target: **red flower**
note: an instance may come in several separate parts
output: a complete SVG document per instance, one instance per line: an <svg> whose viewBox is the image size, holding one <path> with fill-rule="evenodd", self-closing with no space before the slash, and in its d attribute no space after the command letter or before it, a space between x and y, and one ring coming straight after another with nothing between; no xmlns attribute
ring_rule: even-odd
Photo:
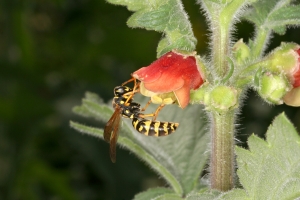
<svg viewBox="0 0 300 200"><path fill-rule="evenodd" d="M133 77L134 77L140 80L145 89L156 94L161 94L165 93L174 92L175 95L180 107L183 108L187 106L189 102L190 98L190 90L199 88L203 83L203 78L201 75L197 66L195 55L185 55L180 53L173 50L173 51L167 53L162 56L147 67L143 67L133 73Z"/></svg>
<svg viewBox="0 0 300 200"><path fill-rule="evenodd" d="M300 49L294 51L298 54L298 59L297 66L295 66L295 70L293 74L293 80L294 78L293 83L293 87L295 88L300 86Z"/></svg>
<svg viewBox="0 0 300 200"><path fill-rule="evenodd" d="M284 96L284 101L287 105L294 106L300 106L300 69L300 48L296 50L294 50L297 54L298 57L297 58L296 66L295 66L293 71L291 75L291 80L293 88Z"/></svg>

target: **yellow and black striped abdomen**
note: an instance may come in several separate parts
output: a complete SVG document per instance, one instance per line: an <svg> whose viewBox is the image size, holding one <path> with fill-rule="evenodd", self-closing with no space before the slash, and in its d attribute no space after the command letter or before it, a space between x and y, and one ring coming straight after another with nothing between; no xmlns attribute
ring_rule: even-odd
<svg viewBox="0 0 300 200"><path fill-rule="evenodd" d="M134 128L135 129L139 132L145 135L150 136L163 136L168 135L176 131L176 130L179 125L178 123L168 122L155 121L143 119L139 120L138 118L133 118L132 124Z"/></svg>

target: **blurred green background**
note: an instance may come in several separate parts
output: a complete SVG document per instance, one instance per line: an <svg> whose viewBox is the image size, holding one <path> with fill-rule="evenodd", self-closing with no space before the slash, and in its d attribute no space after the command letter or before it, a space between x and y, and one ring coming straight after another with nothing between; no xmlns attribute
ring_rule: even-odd
<svg viewBox="0 0 300 200"><path fill-rule="evenodd" d="M156 46L162 35L156 32L128 28L125 23L131 13L124 7L111 5L102 0L3 0L0 4L0 191L0 199L15 200L47 199L56 200L64 199L103 200L122 200L132 199L135 194L151 187L167 185L141 162L127 151L118 149L118 159L116 164L111 163L108 152L108 143L79 133L69 128L69 119L94 126L103 127L103 123L78 117L71 112L72 107L80 104L85 91L97 92L106 102L113 97L113 88L130 78L130 73L151 63L156 57ZM278 113L284 111L299 129L300 115L299 109L285 106L270 106L265 103L253 92L249 92L238 126L237 144L246 146L245 140L253 132L263 137L268 125ZM183 0L184 5L190 17L198 42L197 51L201 54L206 53L208 48L207 27L195 1ZM274 35L270 49L278 46L281 40L300 42L299 29L290 29L285 36ZM241 22L235 35L237 39L243 37L245 42L254 35L252 25Z"/></svg>

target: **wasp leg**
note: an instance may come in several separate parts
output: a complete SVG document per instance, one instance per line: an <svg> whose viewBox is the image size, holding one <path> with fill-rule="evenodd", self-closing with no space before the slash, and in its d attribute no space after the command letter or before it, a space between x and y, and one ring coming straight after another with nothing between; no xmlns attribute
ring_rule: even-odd
<svg viewBox="0 0 300 200"><path fill-rule="evenodd" d="M136 94L136 89L138 89L139 88L140 82L137 83L137 79L133 77L127 81L123 83L122 82L122 86L126 85L126 84L131 82L134 81L133 93L134 91Z"/></svg>
<svg viewBox="0 0 300 200"><path fill-rule="evenodd" d="M127 81L123 83L122 82L122 86L126 85L128 83L133 81L136 82L136 79L133 77Z"/></svg>
<svg viewBox="0 0 300 200"><path fill-rule="evenodd" d="M153 101L149 100L145 106L141 109L141 111L145 111L151 103Z"/></svg>
<svg viewBox="0 0 300 200"><path fill-rule="evenodd" d="M125 97L126 95L127 101L126 99L125 105L129 104L128 103L133 97L135 93L139 92L139 87L140 83L137 83L136 78L132 77L132 78L122 84L122 86L132 81L134 81L134 86L132 92L128 93L129 94L124 94Z"/></svg>
<svg viewBox="0 0 300 200"><path fill-rule="evenodd" d="M153 117L154 115L154 113L149 114L145 114L139 113L138 117L139 115L139 118L144 118Z"/></svg>
<svg viewBox="0 0 300 200"><path fill-rule="evenodd" d="M132 99L135 94L139 92L139 89L136 89L138 90L128 92L122 95L125 99L126 97L126 100L129 100L125 102L127 102L131 99Z"/></svg>
<svg viewBox="0 0 300 200"><path fill-rule="evenodd" d="M165 105L166 104L161 104L156 110L153 116L153 121L155 121L158 114Z"/></svg>
<svg viewBox="0 0 300 200"><path fill-rule="evenodd" d="M166 104L161 104L156 110L154 113L148 114L141 114L140 112L139 117L141 118L152 117L152 120L155 121L158 115L158 114L165 105Z"/></svg>

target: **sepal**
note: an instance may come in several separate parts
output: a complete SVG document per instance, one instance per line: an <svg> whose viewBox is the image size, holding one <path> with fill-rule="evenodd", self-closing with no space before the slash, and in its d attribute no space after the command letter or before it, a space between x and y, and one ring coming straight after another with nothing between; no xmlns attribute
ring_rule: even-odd
<svg viewBox="0 0 300 200"><path fill-rule="evenodd" d="M204 104L206 105L206 109L208 110L212 110L217 112L220 113L226 112L238 106L238 99L240 92L235 88L228 86L221 85L214 88L208 93L205 94L204 99Z"/></svg>
<svg viewBox="0 0 300 200"><path fill-rule="evenodd" d="M278 47L271 52L266 58L266 59L264 63L267 70L276 73L284 73L290 77L299 70L299 53L298 51L300 47L298 44L294 43L286 43L282 42L280 47Z"/></svg>
<svg viewBox="0 0 300 200"><path fill-rule="evenodd" d="M250 49L243 41L243 39L241 39L235 43L233 47L233 53L235 60L236 64L240 65L241 64L245 61L250 57Z"/></svg>
<svg viewBox="0 0 300 200"><path fill-rule="evenodd" d="M278 74L273 74L270 72L266 72L261 74L258 84L258 88L257 88L259 95L269 103L274 104L282 104L284 95L289 91L291 87L289 82L287 78L282 74L276 75Z"/></svg>

